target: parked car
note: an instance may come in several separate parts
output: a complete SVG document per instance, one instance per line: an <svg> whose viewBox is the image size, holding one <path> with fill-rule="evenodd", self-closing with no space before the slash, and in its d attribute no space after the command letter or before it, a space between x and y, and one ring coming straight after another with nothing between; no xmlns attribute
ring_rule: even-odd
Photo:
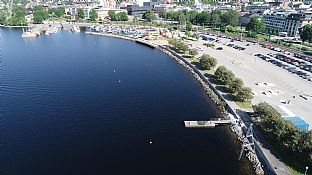
<svg viewBox="0 0 312 175"><path fill-rule="evenodd" d="M223 48L221 47L217 47L216 50L223 50Z"/></svg>

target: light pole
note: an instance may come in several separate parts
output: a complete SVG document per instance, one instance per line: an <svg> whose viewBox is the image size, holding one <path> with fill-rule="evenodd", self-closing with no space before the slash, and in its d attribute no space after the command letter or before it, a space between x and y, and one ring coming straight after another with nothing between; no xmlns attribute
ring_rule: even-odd
<svg viewBox="0 0 312 175"><path fill-rule="evenodd" d="M305 175L307 175L307 171L309 167L307 166L306 165L305 171Z"/></svg>

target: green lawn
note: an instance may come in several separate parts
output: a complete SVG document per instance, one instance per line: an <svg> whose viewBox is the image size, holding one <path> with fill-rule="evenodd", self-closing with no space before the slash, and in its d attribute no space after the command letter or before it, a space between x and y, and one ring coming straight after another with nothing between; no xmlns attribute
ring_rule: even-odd
<svg viewBox="0 0 312 175"><path fill-rule="evenodd" d="M252 107L252 103L250 102L241 102L235 101L235 102L240 108L245 109L251 109Z"/></svg>
<svg viewBox="0 0 312 175"><path fill-rule="evenodd" d="M199 59L194 57L188 59L192 62L199 62Z"/></svg>
<svg viewBox="0 0 312 175"><path fill-rule="evenodd" d="M297 171L291 167L288 167L292 175L303 175L303 174Z"/></svg>
<svg viewBox="0 0 312 175"><path fill-rule="evenodd" d="M216 70L212 69L210 70L206 70L204 71L205 73L213 75L215 71Z"/></svg>

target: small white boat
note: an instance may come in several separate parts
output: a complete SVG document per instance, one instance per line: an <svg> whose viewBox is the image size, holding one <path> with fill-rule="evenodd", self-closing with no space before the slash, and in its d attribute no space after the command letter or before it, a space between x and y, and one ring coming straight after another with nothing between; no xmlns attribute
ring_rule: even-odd
<svg viewBox="0 0 312 175"><path fill-rule="evenodd" d="M80 32L80 28L76 26L73 26L71 29L72 32Z"/></svg>
<svg viewBox="0 0 312 175"><path fill-rule="evenodd" d="M51 34L59 32L58 31L58 29L56 28L50 28L46 30L45 34L47 35Z"/></svg>
<svg viewBox="0 0 312 175"><path fill-rule="evenodd" d="M23 32L22 35L23 38L33 38L37 37L37 34L33 32L29 31L25 31L27 32Z"/></svg>

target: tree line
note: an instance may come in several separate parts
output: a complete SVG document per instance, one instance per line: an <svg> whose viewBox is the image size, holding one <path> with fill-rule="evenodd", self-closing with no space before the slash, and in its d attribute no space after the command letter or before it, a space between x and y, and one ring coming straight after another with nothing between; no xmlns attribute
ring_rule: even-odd
<svg viewBox="0 0 312 175"><path fill-rule="evenodd" d="M25 6L18 5L14 5L11 15L6 11L4 10L0 10L0 24L10 26L23 26L27 25L26 16L26 10ZM53 17L59 18L65 16L65 8L63 7L45 9L42 5L38 5L34 7L33 12L33 23L38 24L42 23L43 21ZM96 21L98 17L97 13L95 9L91 9L89 13L89 17L91 21ZM83 10L78 8L76 17L79 19L85 19L85 15Z"/></svg>
<svg viewBox="0 0 312 175"><path fill-rule="evenodd" d="M223 66L219 66L214 73L215 79L220 83L218 84L224 85L234 98L234 100L236 100L240 102L246 102L251 101L253 97L251 88L247 87L245 87L243 81L239 78L235 77L234 73L230 70Z"/></svg>
<svg viewBox="0 0 312 175"><path fill-rule="evenodd" d="M258 119L257 125L271 143L281 154L288 164L290 164L298 169L304 170L305 166L312 166L312 131L303 131L294 126L291 122L284 120L278 112L271 106L267 102L263 102L253 106L254 113L254 117Z"/></svg>
<svg viewBox="0 0 312 175"><path fill-rule="evenodd" d="M227 26L237 26L239 23L239 18L240 14L238 11L234 10L229 10L223 13L222 14L220 10L215 10L211 12L204 12L206 11L200 12L200 13L194 10L190 11L184 10L182 11L162 12L159 13L159 17L168 20L177 21L181 24L185 24L190 23L195 25L199 25L213 27L218 27L223 28Z"/></svg>
<svg viewBox="0 0 312 175"><path fill-rule="evenodd" d="M113 10L109 10L108 14L110 18L111 21L128 21L128 16L126 12L121 12L117 13Z"/></svg>

